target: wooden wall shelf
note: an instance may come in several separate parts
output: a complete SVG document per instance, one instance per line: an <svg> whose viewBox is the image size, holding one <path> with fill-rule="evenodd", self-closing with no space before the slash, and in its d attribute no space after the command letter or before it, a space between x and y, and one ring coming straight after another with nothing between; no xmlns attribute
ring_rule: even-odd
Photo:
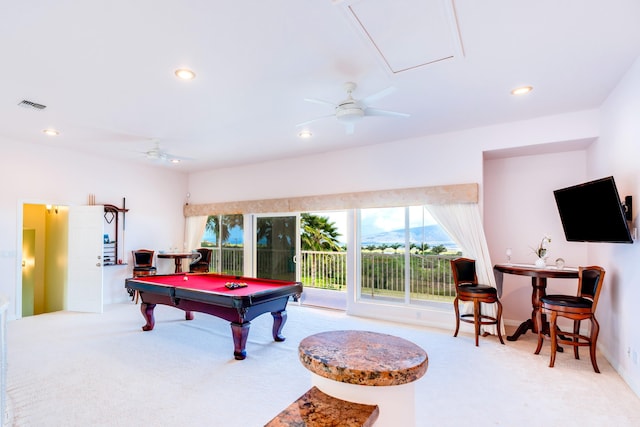
<svg viewBox="0 0 640 427"><path fill-rule="evenodd" d="M124 238L125 226L125 216L128 211L125 207L125 199L123 197L122 208L111 204L104 204L104 218L107 225L111 227L113 234L107 233L109 237L103 244L103 265L106 266L118 265L118 261L120 260L121 264L125 264L123 254L121 254L123 247L122 242ZM120 216L122 221L120 222Z"/></svg>

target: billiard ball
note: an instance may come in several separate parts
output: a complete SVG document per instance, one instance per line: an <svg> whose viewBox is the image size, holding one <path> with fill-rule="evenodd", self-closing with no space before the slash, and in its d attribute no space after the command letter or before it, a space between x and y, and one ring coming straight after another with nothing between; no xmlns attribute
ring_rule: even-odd
<svg viewBox="0 0 640 427"><path fill-rule="evenodd" d="M188 281L188 277L185 275L183 278L184 281Z"/></svg>

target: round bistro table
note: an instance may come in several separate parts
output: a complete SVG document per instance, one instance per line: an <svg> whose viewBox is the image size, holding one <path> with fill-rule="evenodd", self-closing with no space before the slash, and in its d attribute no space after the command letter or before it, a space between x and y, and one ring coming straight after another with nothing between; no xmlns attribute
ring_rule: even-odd
<svg viewBox="0 0 640 427"><path fill-rule="evenodd" d="M318 333L305 338L299 344L299 357L302 364L311 372L313 385L328 395L352 402L378 405L380 413L375 426L415 426L415 382L425 374L428 366L428 357L426 351L412 342L395 336L373 332L353 330L343 330Z"/></svg>
<svg viewBox="0 0 640 427"><path fill-rule="evenodd" d="M183 271L182 264L183 259L191 259L200 258L201 254L197 252L170 252L168 253L158 253L157 257L164 259L173 259L175 267L174 270L175 273L180 273Z"/></svg>

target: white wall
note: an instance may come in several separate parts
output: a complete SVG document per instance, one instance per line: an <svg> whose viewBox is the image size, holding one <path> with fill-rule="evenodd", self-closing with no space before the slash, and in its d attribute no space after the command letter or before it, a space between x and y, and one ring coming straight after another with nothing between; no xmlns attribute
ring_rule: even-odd
<svg viewBox="0 0 640 427"><path fill-rule="evenodd" d="M585 243L566 242L553 194L554 190L586 181L586 152L582 150L540 155L524 156L486 160L484 174L484 221L486 236L494 264L506 261L506 247L512 248L512 262L531 264L537 259L532 250L538 246L544 235L549 235L552 239L548 253L548 261L552 263L559 257L563 258L568 266L586 265L587 251ZM505 324L518 325L531 316L531 277L509 275L504 278L502 301L504 309ZM548 293L575 293L575 280L557 279L548 279Z"/></svg>
<svg viewBox="0 0 640 427"><path fill-rule="evenodd" d="M3 154L3 165L0 169L0 181L2 185L0 204L0 294L7 297L11 303L8 313L11 318L16 312L16 289L20 265L21 251L19 245L21 239L22 204L27 203L69 205L86 205L90 193L96 195L96 204L107 203L121 206L123 196L130 211L126 216L125 250L129 257L131 250L142 247L159 250L174 246L181 247L183 242L184 220L182 208L187 190L187 175L166 169L134 164L121 164L111 161L106 157L96 157L50 148L46 145L12 141L0 138L0 149ZM131 276L131 265L104 267L104 301L108 303L127 300L128 296L124 288L124 279ZM172 263L161 259L157 264L161 272L171 272Z"/></svg>
<svg viewBox="0 0 640 427"><path fill-rule="evenodd" d="M588 263L602 265L606 270L606 277L597 312L601 327L599 346L616 369L638 394L640 394L640 330L637 325L638 305L640 301L640 242L636 241L633 245L613 244L592 244L588 246ZM601 109L601 136L588 152L588 172L589 178L611 175L615 177L617 186L621 197L628 195L633 196L633 226L638 227L638 214L640 210L640 59L638 59L603 105Z"/></svg>
<svg viewBox="0 0 640 427"><path fill-rule="evenodd" d="M463 183L482 183L482 151L511 147L518 147L539 144L548 144L597 136L597 111L589 111L568 114L425 137L366 147L356 148L316 155L191 174L189 179L190 201L195 204L226 201L249 200L387 189Z"/></svg>

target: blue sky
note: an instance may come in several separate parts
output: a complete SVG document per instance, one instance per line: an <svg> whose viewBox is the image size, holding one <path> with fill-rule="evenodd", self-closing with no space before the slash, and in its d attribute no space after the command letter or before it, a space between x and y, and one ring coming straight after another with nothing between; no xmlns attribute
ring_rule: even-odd
<svg viewBox="0 0 640 427"><path fill-rule="evenodd" d="M366 236L383 232L396 230L404 228L405 216L404 208L377 208L375 209L365 209L361 210L361 219L362 235ZM343 211L324 211L310 213L320 216L328 217L330 222L334 222L338 231L341 235L338 240L342 243L346 243L347 229L347 213ZM410 207L410 227L412 228L436 224L436 222L422 206ZM230 230L230 243L234 243L242 241L242 230Z"/></svg>
<svg viewBox="0 0 640 427"><path fill-rule="evenodd" d="M405 218L405 212L404 208L379 208L375 209L365 209L361 210L361 221L362 235L365 236L382 232L396 230L404 228ZM412 228L436 224L436 222L426 210L422 206L410 207L410 227ZM339 239L343 244L346 240L347 226L347 214L344 212L312 212L317 215L328 217L331 222L334 222L338 230L342 235Z"/></svg>

